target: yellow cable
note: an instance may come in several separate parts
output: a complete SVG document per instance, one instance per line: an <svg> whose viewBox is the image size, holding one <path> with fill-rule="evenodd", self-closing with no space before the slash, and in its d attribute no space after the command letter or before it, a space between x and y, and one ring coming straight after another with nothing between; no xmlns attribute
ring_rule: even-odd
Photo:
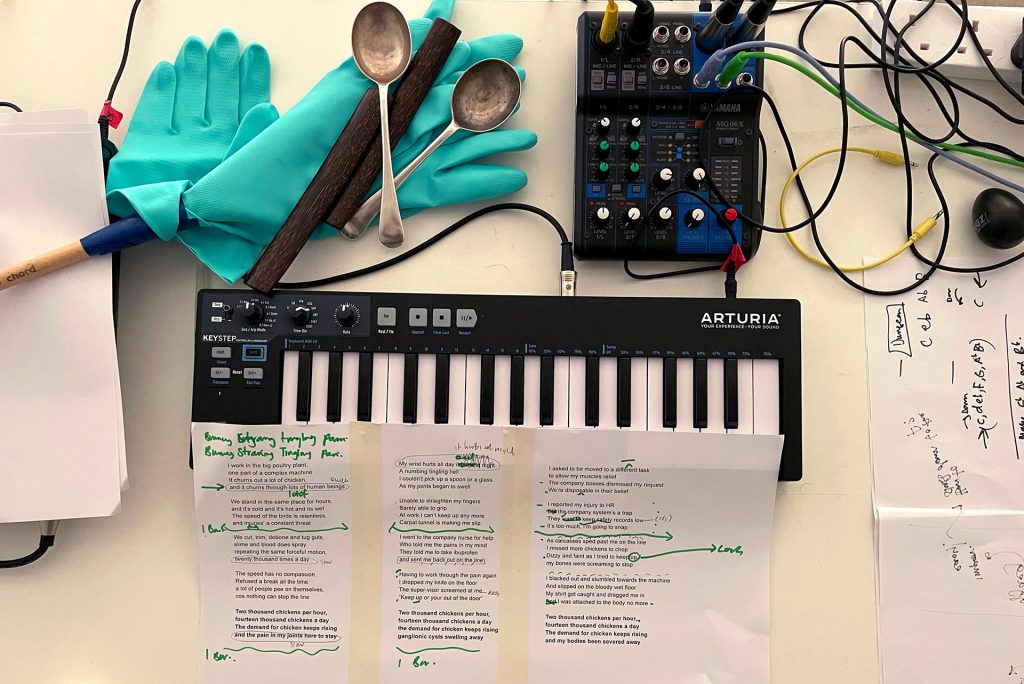
<svg viewBox="0 0 1024 684"><path fill-rule="evenodd" d="M941 211L920 224L905 243L889 254L877 260L859 266L840 266L839 269L844 272L855 272L871 269L886 263L903 253L933 228L942 214ZM802 162L792 173L787 180L781 192L779 204L780 221L783 228L789 228L785 215L786 198L789 190L799 174L812 163L825 156L841 152L841 148L836 147L819 152ZM848 147L847 151L867 154L887 164L899 166L904 165L904 158L901 154L889 151L858 147ZM824 268L830 268L827 262L809 253L795 239L794 232L787 232L786 236L791 246L805 259Z"/></svg>
<svg viewBox="0 0 1024 684"><path fill-rule="evenodd" d="M615 39L618 22L618 7L615 0L608 0L605 10L598 36L600 42L604 44L611 44Z"/></svg>

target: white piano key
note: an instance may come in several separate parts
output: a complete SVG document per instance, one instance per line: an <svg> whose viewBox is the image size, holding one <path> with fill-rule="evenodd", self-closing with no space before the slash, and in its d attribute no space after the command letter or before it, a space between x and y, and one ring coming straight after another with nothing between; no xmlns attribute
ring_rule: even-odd
<svg viewBox="0 0 1024 684"><path fill-rule="evenodd" d="M285 351L284 355L281 380L281 425L293 425L300 424L296 419L296 402L298 378L298 352Z"/></svg>
<svg viewBox="0 0 1024 684"><path fill-rule="evenodd" d="M344 352L342 356L342 378L341 401L341 421L347 423L357 422L358 392L359 352Z"/></svg>
<svg viewBox="0 0 1024 684"><path fill-rule="evenodd" d="M724 391L725 384L724 369L724 358L709 358L707 362L708 376L708 397L707 401L708 427L702 432L721 433L726 433L724 423L725 418L724 405L725 398Z"/></svg>
<svg viewBox="0 0 1024 684"><path fill-rule="evenodd" d="M775 359L760 359L752 361L752 386L754 399L753 404L753 433L758 434L780 434L780 369L779 361Z"/></svg>
<svg viewBox="0 0 1024 684"><path fill-rule="evenodd" d="M618 357L602 356L599 361L599 428L617 428L617 379Z"/></svg>
<svg viewBox="0 0 1024 684"><path fill-rule="evenodd" d="M585 428L585 392L586 358L581 356L574 356L568 358L568 428ZM558 412L558 367L556 359L556 415Z"/></svg>
<svg viewBox="0 0 1024 684"><path fill-rule="evenodd" d="M693 399L694 387L694 362L692 358L677 358L677 426L674 431L681 432L696 432L700 431L693 426L693 415L694 403Z"/></svg>
<svg viewBox="0 0 1024 684"><path fill-rule="evenodd" d="M481 355L466 355L465 386L465 425L480 425L480 399L481 377Z"/></svg>
<svg viewBox="0 0 1024 684"><path fill-rule="evenodd" d="M552 427L565 428L570 426L570 415L572 411L570 397L572 383L571 378L571 358L564 356L556 356L554 360L554 418ZM580 382L579 391L580 395L579 422L582 426L584 409L582 402L584 365L580 365L578 370ZM580 362L585 361L581 357Z"/></svg>
<svg viewBox="0 0 1024 684"><path fill-rule="evenodd" d="M468 355L462 354L452 354L450 358L449 387L449 424L456 425L466 425L467 369ZM479 389L477 385L477 404L479 400Z"/></svg>
<svg viewBox="0 0 1024 684"><path fill-rule="evenodd" d="M744 434L753 434L754 399L753 390L753 362L749 359L739 359L737 363L738 397L738 426L733 432Z"/></svg>
<svg viewBox="0 0 1024 684"><path fill-rule="evenodd" d="M664 359L660 357L647 358L646 414L646 429L650 431L666 431L663 422L663 387Z"/></svg>
<svg viewBox="0 0 1024 684"><path fill-rule="evenodd" d="M327 422L327 387L329 356L329 352L312 352L311 377L310 424L322 424Z"/></svg>
<svg viewBox="0 0 1024 684"><path fill-rule="evenodd" d="M631 411L630 430L645 431L649 429L647 420L648 414L647 405L648 391L647 387L649 375L648 368L648 359L643 357L633 357L631 361L631 400L630 405Z"/></svg>
<svg viewBox="0 0 1024 684"><path fill-rule="evenodd" d="M435 392L436 354L420 354L418 358L417 373L417 411L416 424L434 424Z"/></svg>
<svg viewBox="0 0 1024 684"><path fill-rule="evenodd" d="M387 423L388 383L388 376L389 354L385 353L373 353L371 412L371 422L378 423Z"/></svg>
<svg viewBox="0 0 1024 684"><path fill-rule="evenodd" d="M405 359L404 353L388 353L386 422L392 424L403 424L404 375Z"/></svg>
<svg viewBox="0 0 1024 684"><path fill-rule="evenodd" d="M541 357L536 355L527 355L524 360L524 426L539 427L540 411L540 377Z"/></svg>
<svg viewBox="0 0 1024 684"><path fill-rule="evenodd" d="M497 355L495 359L494 390L494 401L493 405L494 413L494 425L505 426L510 425L511 364L511 356L505 355Z"/></svg>

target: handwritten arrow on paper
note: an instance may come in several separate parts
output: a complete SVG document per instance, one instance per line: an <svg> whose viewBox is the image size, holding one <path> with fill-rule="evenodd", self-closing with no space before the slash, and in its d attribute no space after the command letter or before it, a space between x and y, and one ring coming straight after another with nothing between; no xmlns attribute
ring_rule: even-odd
<svg viewBox="0 0 1024 684"><path fill-rule="evenodd" d="M742 546L731 547L727 547L720 545L712 545L708 547L679 549L646 555L634 551L627 555L627 560L632 563L642 560L683 553L704 552L713 553L743 555L743 551Z"/></svg>
<svg viewBox="0 0 1024 684"><path fill-rule="evenodd" d="M221 484L222 483L218 483L214 486L201 486L201 489L207 489L216 491L220 491L225 489L225 485Z"/></svg>
<svg viewBox="0 0 1024 684"><path fill-rule="evenodd" d="M987 280L982 281L982 276L981 278L980 272L977 272L973 279L975 283L979 289L984 288L987 284Z"/></svg>
<svg viewBox="0 0 1024 684"><path fill-rule="evenodd" d="M389 533L393 531L401 534L404 533L444 534L471 532L475 532L485 534L494 534L495 530L491 524L487 529L482 528L470 527L456 529L434 530L427 530L419 528L409 528L405 529L397 527L397 525L394 521L388 530Z"/></svg>

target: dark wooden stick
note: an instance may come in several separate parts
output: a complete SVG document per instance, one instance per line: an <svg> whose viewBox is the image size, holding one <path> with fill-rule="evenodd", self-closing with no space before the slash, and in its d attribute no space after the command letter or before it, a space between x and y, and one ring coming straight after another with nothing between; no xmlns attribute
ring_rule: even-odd
<svg viewBox="0 0 1024 684"><path fill-rule="evenodd" d="M460 30L444 20L436 19L396 93L394 104L390 109L390 144L393 149L410 124L416 112L432 86L460 35ZM327 218L327 223L339 229L343 228L363 202L363 198L381 171L382 161L379 134ZM429 44L436 34L437 44Z"/></svg>

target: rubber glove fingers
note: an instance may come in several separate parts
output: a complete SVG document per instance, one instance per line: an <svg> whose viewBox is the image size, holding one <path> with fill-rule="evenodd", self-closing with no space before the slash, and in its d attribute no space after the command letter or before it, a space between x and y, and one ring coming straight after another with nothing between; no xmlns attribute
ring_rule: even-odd
<svg viewBox="0 0 1024 684"><path fill-rule="evenodd" d="M129 135L137 131L147 133L166 133L171 129L176 87L175 67L167 61L161 61L153 69L144 87L130 122Z"/></svg>
<svg viewBox="0 0 1024 684"><path fill-rule="evenodd" d="M247 144L279 118L279 113L276 107L272 104L265 102L254 106L247 111L239 124L238 129L228 148L225 158L229 157Z"/></svg>
<svg viewBox="0 0 1024 684"><path fill-rule="evenodd" d="M443 165L448 168L474 161L496 154L528 150L535 146L538 139L535 132L522 129L500 129L484 133L470 134L456 140L455 136L439 148L431 158L438 157L437 166ZM416 172L410 177L410 181L415 177Z"/></svg>
<svg viewBox="0 0 1024 684"><path fill-rule="evenodd" d="M422 210L439 206L491 199L519 191L527 185L527 174L519 168L508 166L484 164L469 164L447 169L435 170L432 176L431 185L442 192L447 188L458 188L446 196L435 194L425 194L413 187L399 189L398 195L402 216L408 216Z"/></svg>

